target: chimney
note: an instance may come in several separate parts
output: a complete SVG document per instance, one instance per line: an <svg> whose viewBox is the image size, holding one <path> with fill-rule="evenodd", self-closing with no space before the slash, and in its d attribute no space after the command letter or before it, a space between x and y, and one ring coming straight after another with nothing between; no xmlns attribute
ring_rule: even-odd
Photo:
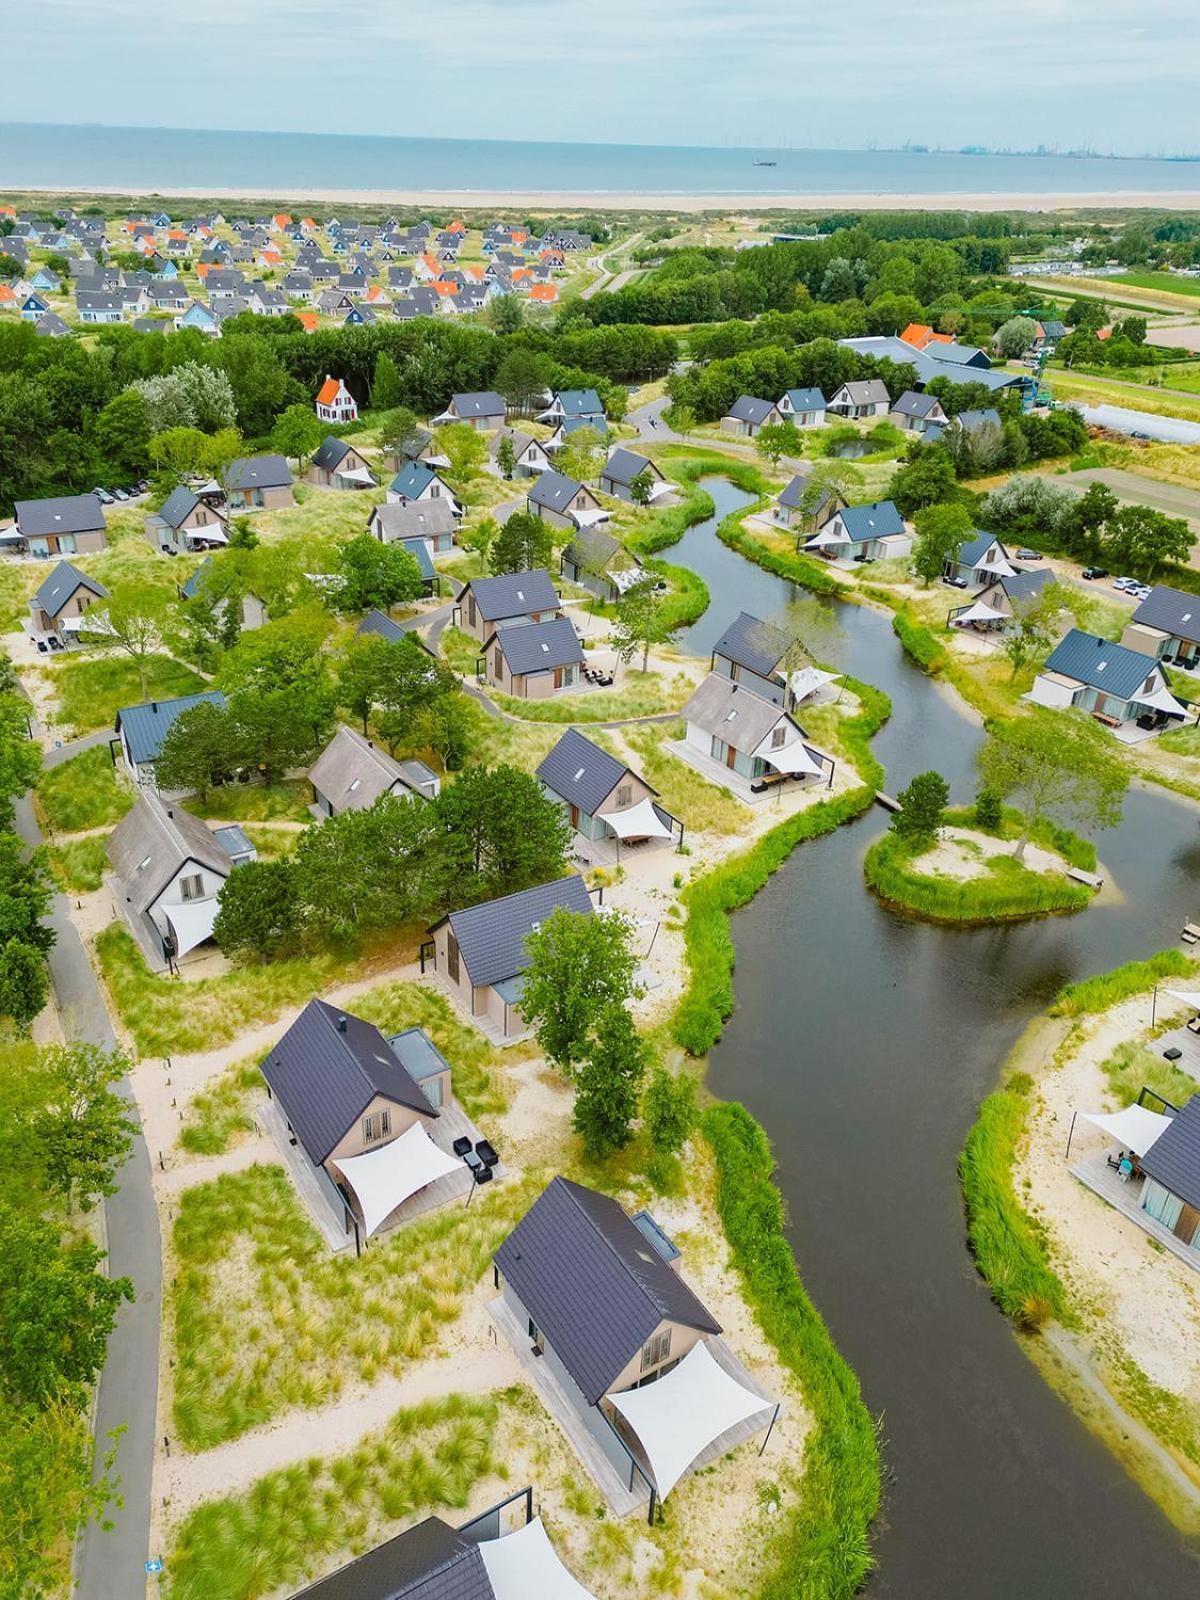
<svg viewBox="0 0 1200 1600"><path fill-rule="evenodd" d="M342 1034L347 1033L347 1017L343 1014L338 1016L337 1025L337 1030Z"/></svg>
<svg viewBox="0 0 1200 1600"><path fill-rule="evenodd" d="M173 819L173 809L169 808L166 811L166 815L169 819Z"/></svg>
<svg viewBox="0 0 1200 1600"><path fill-rule="evenodd" d="M158 710L159 710L157 702L151 702L151 710L153 714L158 714Z"/></svg>

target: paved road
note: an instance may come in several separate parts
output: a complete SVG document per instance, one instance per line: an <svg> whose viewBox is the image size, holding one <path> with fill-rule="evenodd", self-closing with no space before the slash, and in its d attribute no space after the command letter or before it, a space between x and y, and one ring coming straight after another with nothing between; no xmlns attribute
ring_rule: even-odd
<svg viewBox="0 0 1200 1600"><path fill-rule="evenodd" d="M626 271L614 276L608 264L610 258L629 253L641 240L642 234L638 231L618 246L589 258L587 265L602 275L581 291L580 299L589 299L601 292L614 292L628 281L631 272Z"/></svg>
<svg viewBox="0 0 1200 1600"><path fill-rule="evenodd" d="M146 1145L139 1132L121 1178L121 1186L104 1206L110 1273L132 1278L137 1298L119 1312L99 1386L96 1411L97 1463L110 1446L109 1434L122 1427L117 1464L124 1506L110 1509L111 1531L89 1522L76 1547L77 1600L137 1600L145 1594L155 1442L161 1285L160 1237ZM47 960L65 1035L114 1050L117 1044L93 970L70 916L66 897L56 894L47 918L57 937ZM30 846L42 840L27 796L16 804L17 831ZM46 756L50 764L108 737L104 732ZM133 1107L134 1099L128 1078L121 1079L116 1091Z"/></svg>
<svg viewBox="0 0 1200 1600"><path fill-rule="evenodd" d="M625 421L637 429L640 438L648 441L671 442L682 442L682 436L670 428L662 416L671 403L669 396L663 396L627 413Z"/></svg>
<svg viewBox="0 0 1200 1600"><path fill-rule="evenodd" d="M1190 445L1200 443L1200 423L1107 404L1093 406L1070 401L1089 424L1127 434L1140 432L1157 441Z"/></svg>
<svg viewBox="0 0 1200 1600"><path fill-rule="evenodd" d="M1133 472L1110 468L1095 468L1072 473L1055 481L1070 489L1082 492L1089 483L1104 483L1123 501L1145 504L1170 516L1184 518L1200 532L1200 492L1185 487L1148 478Z"/></svg>

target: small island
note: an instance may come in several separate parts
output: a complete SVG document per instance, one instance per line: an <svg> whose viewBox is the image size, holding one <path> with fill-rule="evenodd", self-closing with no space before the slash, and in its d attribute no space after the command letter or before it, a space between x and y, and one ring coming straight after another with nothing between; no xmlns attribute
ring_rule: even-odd
<svg viewBox="0 0 1200 1600"><path fill-rule="evenodd" d="M1095 899L1099 886L1094 845L1070 831L1044 820L1028 834L1018 813L1001 805L991 792L982 790L974 807L946 810L947 786L938 773L919 774L899 797L901 809L894 814L892 828L869 848L863 865L867 884L880 899L927 920L971 925L1083 910Z"/></svg>

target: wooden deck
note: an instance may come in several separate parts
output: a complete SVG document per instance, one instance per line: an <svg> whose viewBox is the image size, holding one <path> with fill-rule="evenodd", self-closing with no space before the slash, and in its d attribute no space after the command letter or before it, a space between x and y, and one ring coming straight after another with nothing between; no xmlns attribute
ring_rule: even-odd
<svg viewBox="0 0 1200 1600"><path fill-rule="evenodd" d="M1141 1209L1141 1198L1144 1178L1138 1177L1122 1183L1114 1170L1107 1165L1107 1149L1093 1153L1068 1169L1080 1182L1194 1270L1200 1274L1200 1251L1185 1244L1168 1229Z"/></svg>

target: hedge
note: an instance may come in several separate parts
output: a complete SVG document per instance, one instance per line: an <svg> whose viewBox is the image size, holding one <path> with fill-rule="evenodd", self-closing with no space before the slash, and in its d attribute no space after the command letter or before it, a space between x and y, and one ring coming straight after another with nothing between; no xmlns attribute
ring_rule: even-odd
<svg viewBox="0 0 1200 1600"><path fill-rule="evenodd" d="M785 1232L783 1200L772 1179L774 1160L764 1131L741 1104L722 1103L705 1111L702 1128L713 1149L717 1172L716 1205L737 1267L743 1275L746 1298L783 1364L797 1377L814 1424L805 1445L798 1502L764 1554L770 1565L758 1589L759 1600L849 1600L861 1586L873 1564L869 1546L869 1529L880 1503L880 1461L875 1425L863 1401L857 1378L840 1353L802 1284Z"/></svg>

